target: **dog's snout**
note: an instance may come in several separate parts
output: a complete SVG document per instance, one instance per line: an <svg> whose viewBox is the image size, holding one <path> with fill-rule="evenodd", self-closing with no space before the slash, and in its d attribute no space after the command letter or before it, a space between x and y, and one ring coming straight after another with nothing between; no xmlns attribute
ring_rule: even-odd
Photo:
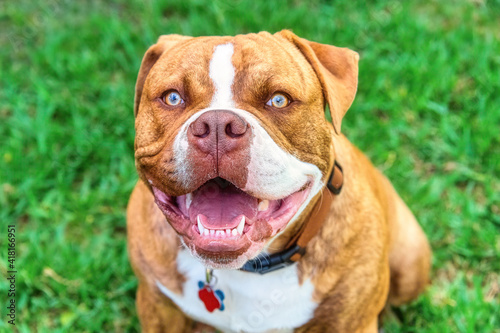
<svg viewBox="0 0 500 333"><path fill-rule="evenodd" d="M250 132L250 128L247 122L241 117L232 111L224 110L214 110L206 112L199 117L189 126L188 133L188 140L195 148L209 154L217 154L226 153L243 148L249 144Z"/></svg>

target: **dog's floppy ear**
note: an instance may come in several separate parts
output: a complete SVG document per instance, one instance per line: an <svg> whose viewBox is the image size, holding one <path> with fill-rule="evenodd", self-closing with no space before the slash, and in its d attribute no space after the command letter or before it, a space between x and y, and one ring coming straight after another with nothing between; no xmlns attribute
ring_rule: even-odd
<svg viewBox="0 0 500 333"><path fill-rule="evenodd" d="M172 47L179 42L191 38L190 37L174 34L169 35L164 35L160 36L156 44L153 45L148 49L143 58L136 83L135 89L134 112L134 116L137 116L138 111L141 99L143 88L148 74L153 66L164 52Z"/></svg>
<svg viewBox="0 0 500 333"><path fill-rule="evenodd" d="M341 123L343 117L352 103L356 94L358 79L358 66L359 54L347 48L341 48L329 45L312 42L297 36L289 30L284 30L277 33L291 42L301 51L312 66L318 77L322 86L324 96L329 106L333 125L336 133L340 135Z"/></svg>

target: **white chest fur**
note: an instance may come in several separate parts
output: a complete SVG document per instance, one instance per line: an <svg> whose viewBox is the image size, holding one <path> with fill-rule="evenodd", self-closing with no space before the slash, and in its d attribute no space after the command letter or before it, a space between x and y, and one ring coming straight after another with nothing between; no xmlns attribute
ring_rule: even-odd
<svg viewBox="0 0 500 333"><path fill-rule="evenodd" d="M207 311L203 303L198 297L198 282L204 280L205 268L185 250L180 250L177 259L178 270L187 277L183 289L183 295L173 293L157 281L158 288L188 315L194 319L215 327L226 333L282 333L293 332L293 328L299 327L310 320L317 305L312 299L314 288L313 284L308 280L299 285L296 264L264 275L233 270L218 270L214 271L217 281L215 288L223 291L225 295L224 304L226 308L222 311L216 310L211 313Z"/></svg>

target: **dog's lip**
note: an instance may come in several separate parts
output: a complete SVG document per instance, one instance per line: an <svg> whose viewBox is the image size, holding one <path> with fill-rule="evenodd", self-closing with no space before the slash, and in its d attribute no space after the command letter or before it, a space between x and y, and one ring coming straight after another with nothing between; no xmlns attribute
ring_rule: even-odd
<svg viewBox="0 0 500 333"><path fill-rule="evenodd" d="M156 202L161 211L163 212L176 230L182 235L195 242L210 248L216 247L226 247L233 248L240 247L242 243L245 243L261 236L257 232L253 232L255 223L261 225L265 223L276 227L273 233L274 234L283 229L290 221L304 201L308 194L312 186L312 182L308 181L297 191L280 199L274 200L261 199L254 197L258 202L259 210L256 216L250 217L243 214L238 216L227 225L214 227L208 226L203 222L204 216L191 218L183 212L178 202L184 200L184 205L193 192L176 197L167 195L158 188L151 184ZM234 232L242 218L243 216L245 220L243 229L235 235ZM204 233L200 233L199 222L201 222L201 228L210 230L208 234ZM225 234L220 236L221 231Z"/></svg>

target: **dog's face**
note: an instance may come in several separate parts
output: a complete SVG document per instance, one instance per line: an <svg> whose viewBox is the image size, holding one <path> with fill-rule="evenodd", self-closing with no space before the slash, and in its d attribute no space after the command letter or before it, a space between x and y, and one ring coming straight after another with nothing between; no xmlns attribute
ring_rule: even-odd
<svg viewBox="0 0 500 333"><path fill-rule="evenodd" d="M248 260L258 255L270 240L294 221L300 223L301 213L320 192L333 165L334 157L332 138L340 129L340 121L354 98L357 82L357 54L349 50L310 42L299 38L287 30L273 35L263 33L230 37L206 37L194 38L175 35L163 36L145 54L137 82L135 107L136 117L136 165L142 179L151 188L158 206L191 252L207 266L215 268L239 268ZM324 117L325 97L330 106L334 127Z"/></svg>

